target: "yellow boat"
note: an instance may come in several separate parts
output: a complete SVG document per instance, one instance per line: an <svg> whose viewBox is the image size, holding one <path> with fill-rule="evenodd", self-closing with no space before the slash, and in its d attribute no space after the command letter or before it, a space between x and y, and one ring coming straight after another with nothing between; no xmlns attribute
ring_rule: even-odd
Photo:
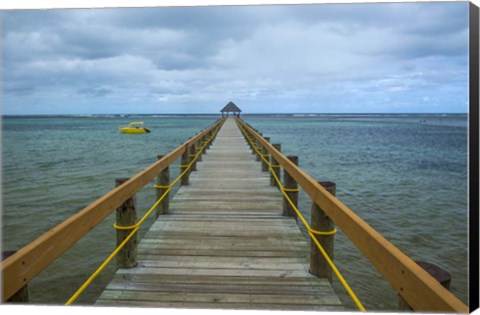
<svg viewBox="0 0 480 315"><path fill-rule="evenodd" d="M126 127L121 127L119 128L120 132L128 134L135 134L150 133L150 130L147 128L141 126L143 126L143 122L132 122Z"/></svg>

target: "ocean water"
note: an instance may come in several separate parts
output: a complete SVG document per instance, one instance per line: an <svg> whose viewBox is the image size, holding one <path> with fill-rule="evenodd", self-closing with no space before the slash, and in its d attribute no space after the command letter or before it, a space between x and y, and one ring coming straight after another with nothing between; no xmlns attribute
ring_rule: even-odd
<svg viewBox="0 0 480 315"><path fill-rule="evenodd" d="M467 115L299 115L245 115L245 120L271 139L271 143L281 143L283 154L299 156L299 165L315 179L336 182L338 198L402 251L413 259L435 263L452 274L451 291L467 304L468 300L468 171L467 167L468 147ZM112 189L116 178L132 176L155 161L157 155L167 153L212 123L218 116L158 116L133 117L108 116L80 117L3 117L2 125L2 250L19 249ZM38 304L63 304L110 253L115 245L115 232L113 227L114 213L28 284L32 302ZM340 230L335 239L335 260L340 270L366 307L371 310L396 310L398 301L397 294ZM92 304L114 273L113 262L79 299L76 304ZM141 135L121 135L116 128L131 121L144 121L153 133ZM150 184L137 195L139 216L154 203L155 192ZM301 191L299 205L306 218L310 216L310 199ZM335 290L347 305L353 305L338 281L334 281ZM140 239L152 220L140 230ZM172 179L179 167L173 167Z"/></svg>

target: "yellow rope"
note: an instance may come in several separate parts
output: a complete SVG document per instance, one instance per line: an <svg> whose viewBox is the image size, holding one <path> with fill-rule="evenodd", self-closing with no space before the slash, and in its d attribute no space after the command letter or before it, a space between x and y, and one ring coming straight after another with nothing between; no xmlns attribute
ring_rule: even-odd
<svg viewBox="0 0 480 315"><path fill-rule="evenodd" d="M154 204L144 215L137 223L131 226L119 226L114 224L115 229L126 230L132 230L127 236L105 260L89 278L85 282L68 300L64 305L71 305L86 289L97 277L105 268L118 253L128 242L139 229L141 225L147 218L158 206L172 189L175 184L184 176L198 156L186 166L187 168L172 182L164 192L158 199ZM216 135L220 129L223 124L220 124L217 128L213 135L209 139L209 141L213 139ZM203 151L203 149L206 145L201 147Z"/></svg>
<svg viewBox="0 0 480 315"><path fill-rule="evenodd" d="M309 231L310 232L308 232L316 246L324 257L329 265L337 276L337 277L344 287L349 295L352 299L355 304L360 311L364 311L366 310L358 298L345 280L333 262L319 242L316 237L314 237L313 233Z"/></svg>
<svg viewBox="0 0 480 315"><path fill-rule="evenodd" d="M303 223L307 230L312 240L334 272L337 277L346 290L347 292L354 302L359 310L365 311L364 307L348 284L331 259L318 241L315 236L315 232L320 233L331 233L334 231L327 232L323 232L317 231L312 229L305 219L296 206L291 200L286 192L282 188L282 192L286 199L289 203ZM272 172L275 179L279 187L283 188L280 181L274 172Z"/></svg>
<svg viewBox="0 0 480 315"><path fill-rule="evenodd" d="M325 232L312 229L308 223L300 212L297 207L292 201L288 195L286 191L299 191L295 189L284 188L280 180L273 170L270 163L266 160L262 154L256 149L257 152L264 161L269 165L269 169L276 181L280 190L285 197L285 198L302 222L305 227L312 240L331 268L341 283L344 287L351 298L359 310L364 311L366 310L358 298L350 287L326 252L317 239L314 235L334 235L337 231L335 227L334 230ZM238 126L244 135L246 135L246 131L237 123Z"/></svg>
<svg viewBox="0 0 480 315"><path fill-rule="evenodd" d="M333 235L337 233L337 229L335 227L333 230L329 231L321 231L315 230L311 228L308 231L315 235L324 236L328 236Z"/></svg>
<svg viewBox="0 0 480 315"><path fill-rule="evenodd" d="M154 185L154 188L163 189L167 189L171 187L171 185L164 186L160 185Z"/></svg>
<svg viewBox="0 0 480 315"><path fill-rule="evenodd" d="M139 226L137 222L136 224L129 226L120 226L115 223L114 225L113 223L113 227L118 230L131 230Z"/></svg>
<svg viewBox="0 0 480 315"><path fill-rule="evenodd" d="M110 262L135 234L139 230L140 226L164 198L171 189L167 189L164 193L150 209L146 213L135 225L136 225L128 235L122 242L99 267L87 280L70 298L64 305L71 305L86 289L96 278L104 269Z"/></svg>
<svg viewBox="0 0 480 315"><path fill-rule="evenodd" d="M288 192L298 192L301 190L298 188L284 188L286 187L282 188L283 191Z"/></svg>

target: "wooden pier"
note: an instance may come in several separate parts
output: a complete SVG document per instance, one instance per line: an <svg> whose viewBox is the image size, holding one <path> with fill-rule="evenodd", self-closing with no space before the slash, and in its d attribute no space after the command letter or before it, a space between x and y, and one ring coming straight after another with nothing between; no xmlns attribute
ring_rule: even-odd
<svg viewBox="0 0 480 315"><path fill-rule="evenodd" d="M188 186L182 186L171 201L169 213L159 217L139 243L137 267L118 270L113 280L99 298L96 305L197 308L310 310L341 310L343 307L327 279L318 278L309 273L307 243L294 218L282 215L282 195L276 187L270 186L270 175L262 170L233 119L229 117L219 132L214 143L197 166L197 171L191 173Z"/></svg>
<svg viewBox="0 0 480 315"><path fill-rule="evenodd" d="M27 302L29 282L116 210L117 246L99 267L65 303L71 306L113 259L117 260L117 272L94 304L100 306L127 306L224 309L284 310L345 310L330 282L335 275L358 310L366 310L332 260L334 235L338 228L391 285L398 295L402 309L435 312L467 313L470 308L448 290L449 279L427 264L414 261L391 243L335 196L335 183L313 179L298 166L298 156L283 156L280 144L274 144L239 117L241 110L231 102L221 110L223 116L167 154L158 156L158 160L130 178L117 180L117 186L107 193L2 261L2 302ZM154 180L158 198L140 219L136 217L134 196L145 187L150 188ZM304 218L297 206L299 188L312 200L311 218ZM148 216L155 213L157 218L137 245L137 232ZM180 159L179 177L170 181L170 167ZM310 247L298 227L301 223L311 239ZM181 185L174 197L170 198L174 185ZM234 118L225 118L231 112Z"/></svg>

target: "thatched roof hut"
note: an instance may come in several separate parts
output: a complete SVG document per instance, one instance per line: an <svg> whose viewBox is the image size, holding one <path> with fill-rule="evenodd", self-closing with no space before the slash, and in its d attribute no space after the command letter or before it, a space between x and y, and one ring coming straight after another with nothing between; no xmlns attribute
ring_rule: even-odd
<svg viewBox="0 0 480 315"><path fill-rule="evenodd" d="M241 109L236 105L232 102L230 102L220 111L222 114L222 118L226 112L227 117L230 114L228 113L233 113L235 117L236 116L240 116Z"/></svg>

